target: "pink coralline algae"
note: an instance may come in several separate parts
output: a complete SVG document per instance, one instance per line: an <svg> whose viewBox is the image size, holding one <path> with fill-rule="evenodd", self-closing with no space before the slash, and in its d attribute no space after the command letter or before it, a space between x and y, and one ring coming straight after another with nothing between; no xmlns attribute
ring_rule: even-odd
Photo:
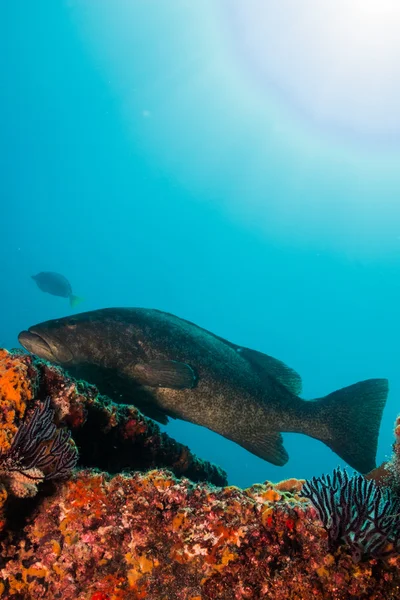
<svg viewBox="0 0 400 600"><path fill-rule="evenodd" d="M62 480L44 478L34 494L23 498L8 492L6 484L0 480L5 492L0 497L4 511L0 552L0 599L23 600L47 598L53 600L262 600L394 600L400 598L400 557L394 548L385 548L383 558L365 554L354 561L353 535L332 546L326 523L320 520L317 509L302 493L305 481L290 479L277 484L266 482L243 490L233 486L216 487L209 481L222 472L202 462L171 440L165 442L158 430L133 407L117 407L105 398L100 398L93 387L73 381L61 370L27 356L4 353L0 358L0 397L3 414L0 430L5 451L9 451L20 429L35 412L50 396L57 430L68 427L79 449L81 468ZM139 454L134 465L130 457L127 467L136 471L118 473L124 466L124 452L130 454L133 449Z"/></svg>

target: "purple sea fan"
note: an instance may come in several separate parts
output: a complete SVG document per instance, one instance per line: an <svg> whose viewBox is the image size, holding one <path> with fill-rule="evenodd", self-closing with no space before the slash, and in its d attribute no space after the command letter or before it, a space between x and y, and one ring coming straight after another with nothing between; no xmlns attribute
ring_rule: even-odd
<svg viewBox="0 0 400 600"><path fill-rule="evenodd" d="M341 545L348 546L355 562L368 557L382 558L394 552L400 552L400 496L396 495L391 489L378 487L373 480L366 480L362 475L354 474L350 477L344 469L336 468L332 476L324 475L320 477L314 477L305 483L300 495L308 498L315 507L328 535L330 550L334 551Z"/></svg>
<svg viewBox="0 0 400 600"><path fill-rule="evenodd" d="M77 450L67 430L57 428L53 421L54 411L51 407L49 398L47 398L42 405L35 409L30 419L21 424L8 451L0 456L0 476L4 477L9 480L10 487L16 496L34 496L37 490L37 484L45 480L67 477L75 466L78 458Z"/></svg>

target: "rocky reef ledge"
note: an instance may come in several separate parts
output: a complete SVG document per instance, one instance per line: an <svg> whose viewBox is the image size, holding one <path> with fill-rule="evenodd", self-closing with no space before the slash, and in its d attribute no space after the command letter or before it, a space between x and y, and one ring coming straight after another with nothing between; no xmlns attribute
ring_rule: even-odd
<svg viewBox="0 0 400 600"><path fill-rule="evenodd" d="M0 400L2 412L0 418L0 452L6 452L19 426L39 403L50 397L55 414L55 421L58 426L67 426L79 450L79 465L86 467L94 467L112 474L128 470L143 470L166 467L179 477L183 475L195 482L206 481L219 486L227 485L226 473L218 467L198 458L186 447L160 431L159 426L132 405L116 404L106 397L99 394L97 388L82 381L75 381L59 368L25 353L0 350Z"/></svg>
<svg viewBox="0 0 400 600"><path fill-rule="evenodd" d="M196 458L188 450L160 432L158 426L141 415L133 406L117 405L99 395L94 387L73 380L60 369L24 354L0 351L0 504L1 508L0 571L0 598L19 600L44 598L70 600L261 600L356 599L381 600L400 599L400 562L396 511L391 511L382 483L345 477L339 472L332 478L310 480L309 484L293 479L275 484L265 482L244 490L227 485L223 471ZM394 459L387 467L391 489L397 487L399 441L397 436Z"/></svg>

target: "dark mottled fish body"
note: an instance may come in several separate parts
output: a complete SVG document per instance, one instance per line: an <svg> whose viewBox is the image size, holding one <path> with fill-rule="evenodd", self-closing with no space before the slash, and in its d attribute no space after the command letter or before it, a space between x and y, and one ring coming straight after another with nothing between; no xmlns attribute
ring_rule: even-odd
<svg viewBox="0 0 400 600"><path fill-rule="evenodd" d="M168 417L178 418L202 425L241 445L253 453L277 465L284 465L288 458L279 432L302 433L323 441L357 470L368 473L375 465L375 456L380 422L388 391L387 381L383 379L368 380L338 391L316 401L303 401L298 395L301 389L300 376L278 360L261 353L237 346L185 320L157 310L133 308L118 308L98 310L40 324L20 334L19 339L24 348L46 359L61 364L73 375L95 383L102 392L119 401L135 403L146 415L165 423Z"/></svg>
<svg viewBox="0 0 400 600"><path fill-rule="evenodd" d="M31 276L41 291L56 296L69 299L71 306L75 306L81 302L81 298L73 294L70 282L61 274L54 272L41 272L36 275Z"/></svg>

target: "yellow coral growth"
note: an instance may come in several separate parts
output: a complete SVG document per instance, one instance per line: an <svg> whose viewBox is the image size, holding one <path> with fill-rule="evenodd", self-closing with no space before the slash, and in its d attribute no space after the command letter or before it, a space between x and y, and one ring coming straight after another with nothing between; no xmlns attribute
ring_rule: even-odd
<svg viewBox="0 0 400 600"><path fill-rule="evenodd" d="M67 573L58 563L54 563L53 565L53 569L55 573L59 576L60 579L66 577Z"/></svg>
<svg viewBox="0 0 400 600"><path fill-rule="evenodd" d="M216 562L215 558L212 554L205 557L205 563L208 563L209 567L206 571L211 571L208 576L212 576L212 571L219 571L223 570L226 565L237 558L237 555L229 549L229 546L223 548L222 552L218 559L218 562ZM203 581L204 581L209 577L207 576Z"/></svg>
<svg viewBox="0 0 400 600"><path fill-rule="evenodd" d="M177 513L175 517L173 518L172 523L172 528L174 531L178 531L185 523L187 518L187 514L186 509L182 511Z"/></svg>
<svg viewBox="0 0 400 600"><path fill-rule="evenodd" d="M304 479L297 479L291 478L289 479L283 480L275 484L276 489L282 492L288 492L293 493L301 491L305 481Z"/></svg>
<svg viewBox="0 0 400 600"><path fill-rule="evenodd" d="M264 527L272 524L273 514L273 508L267 505L263 510L261 514L262 523Z"/></svg>
<svg viewBox="0 0 400 600"><path fill-rule="evenodd" d="M17 428L15 421L21 419L24 415L27 403L33 397L31 380L28 376L28 366L20 357L11 355L7 350L0 349L0 405L1 409L0 416L0 451L5 452L9 449Z"/></svg>
<svg viewBox="0 0 400 600"><path fill-rule="evenodd" d="M128 581L131 588L135 587L139 579L140 579L145 575L151 573L154 567L158 566L159 562L157 559L153 560L149 559L144 555L135 555L129 552L125 556L126 562L134 567L128 571Z"/></svg>
<svg viewBox="0 0 400 600"><path fill-rule="evenodd" d="M281 499L281 495L279 493L272 489L268 490L267 490L264 495L265 501L270 502L276 502L280 500Z"/></svg>
<svg viewBox="0 0 400 600"><path fill-rule="evenodd" d="M60 557L61 551L61 546L58 540L54 540L54 538L51 542L52 549L57 558L59 555Z"/></svg>
<svg viewBox="0 0 400 600"><path fill-rule="evenodd" d="M330 575L328 570L323 566L321 567L319 567L316 571L319 577L323 579L325 578L328 579Z"/></svg>
<svg viewBox="0 0 400 600"><path fill-rule="evenodd" d="M44 567L36 567L32 566L22 571L24 581L27 581L28 577L32 577L43 578L48 574L48 569Z"/></svg>
<svg viewBox="0 0 400 600"><path fill-rule="evenodd" d="M249 488L245 489L244 493L259 504L269 503L269 504L281 501L292 504L303 503L308 500L300 497L299 494L304 484L305 480L298 480L293 478L291 479L287 479L275 484L267 481L263 484L255 484Z"/></svg>
<svg viewBox="0 0 400 600"><path fill-rule="evenodd" d="M168 478L162 474L160 475L159 471L153 470L147 473L146 479L149 484L155 487L159 491L167 489L173 485L174 485L174 479Z"/></svg>

